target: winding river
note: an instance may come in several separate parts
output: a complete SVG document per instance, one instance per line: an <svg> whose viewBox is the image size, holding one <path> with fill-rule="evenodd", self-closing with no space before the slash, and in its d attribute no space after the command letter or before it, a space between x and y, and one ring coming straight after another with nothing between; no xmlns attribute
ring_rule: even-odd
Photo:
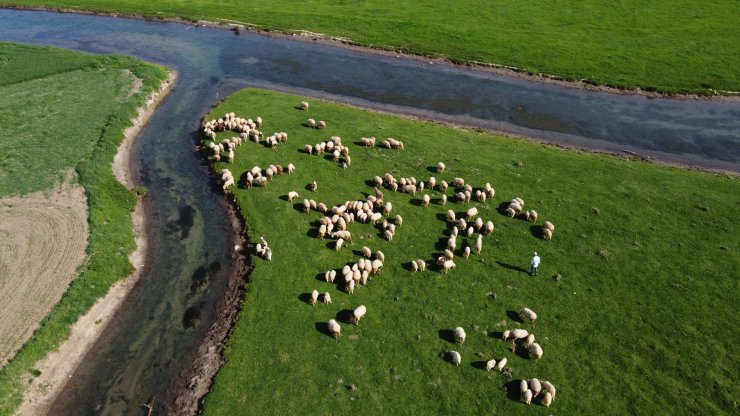
<svg viewBox="0 0 740 416"><path fill-rule="evenodd" d="M149 250L141 279L122 308L55 404L51 414L139 414L152 396L165 401L171 396L171 381L181 372L214 317L215 305L225 290L232 230L224 203L193 147L199 119L219 100L243 86L266 87L378 109L532 137L549 142L615 152L627 151L665 161L740 173L740 106L739 102L659 99L584 91L543 84L416 59L400 59L389 55L369 54L340 47L244 33L236 37L232 32L189 25L77 14L0 10L0 41L42 44L91 52L128 54L176 69L180 77L174 91L144 128L132 152L133 181L150 189L144 208L147 219Z"/></svg>

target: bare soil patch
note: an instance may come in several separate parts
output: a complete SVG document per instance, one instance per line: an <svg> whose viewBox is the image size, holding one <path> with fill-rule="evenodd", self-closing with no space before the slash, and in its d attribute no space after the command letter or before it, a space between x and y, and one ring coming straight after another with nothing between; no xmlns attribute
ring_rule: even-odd
<svg viewBox="0 0 740 416"><path fill-rule="evenodd" d="M0 300L0 359L3 367L13 357L18 349L30 338L40 322L60 299L77 273L78 268L86 258L85 250L88 238L87 203L84 189L76 183L74 173L70 172L67 181L53 190L21 196L0 198Z"/></svg>
<svg viewBox="0 0 740 416"><path fill-rule="evenodd" d="M30 381L30 385L25 391L22 403L16 413L20 415L41 415L46 414L68 379L74 372L106 327L108 323L138 281L145 259L147 248L145 236L145 217L140 202L133 213L133 222L136 238L137 248L129 257L130 262L136 269L134 273L112 287L106 295L97 301L93 307L72 326L70 337L57 349L35 365L41 374ZM134 189L130 179L129 168L130 147L142 128L173 87L177 78L177 73L172 71L167 79L140 110L131 127L124 131L125 137L119 148L112 165L113 172L118 180L129 189ZM87 217L85 210L85 222Z"/></svg>

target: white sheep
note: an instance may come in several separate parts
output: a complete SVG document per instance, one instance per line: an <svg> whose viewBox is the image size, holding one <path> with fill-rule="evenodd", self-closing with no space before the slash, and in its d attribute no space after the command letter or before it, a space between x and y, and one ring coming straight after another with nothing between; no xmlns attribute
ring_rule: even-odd
<svg viewBox="0 0 740 416"><path fill-rule="evenodd" d="M415 260L412 260L410 263L412 271L415 272L419 271L418 270L418 265Z"/></svg>
<svg viewBox="0 0 740 416"><path fill-rule="evenodd" d="M333 319L331 319L328 323L328 328L331 333L334 337L336 339L341 336L341 328L337 321Z"/></svg>
<svg viewBox="0 0 740 416"><path fill-rule="evenodd" d="M546 222L543 224L544 229L551 230L549 231L554 232L554 228L555 228L552 222L548 221L544 221Z"/></svg>
<svg viewBox="0 0 740 416"><path fill-rule="evenodd" d="M417 265L419 270L421 271L425 271L426 267L426 262L422 259L417 259L416 262Z"/></svg>
<svg viewBox="0 0 740 416"><path fill-rule="evenodd" d="M553 397L551 393L549 392L545 392L542 399L542 405L546 407L548 407L552 404L553 400Z"/></svg>
<svg viewBox="0 0 740 416"><path fill-rule="evenodd" d="M468 259L471 253L471 250L469 246L466 246L464 250L463 257L466 259Z"/></svg>
<svg viewBox="0 0 740 416"><path fill-rule="evenodd" d="M530 334L527 330L519 328L509 331L509 336L506 338L510 338L512 341L512 343L520 339L524 339Z"/></svg>
<svg viewBox="0 0 740 416"><path fill-rule="evenodd" d="M423 205L426 207L428 207L430 202L430 198L428 194L424 194L422 199L423 201Z"/></svg>
<svg viewBox="0 0 740 416"><path fill-rule="evenodd" d="M401 215L396 215L395 218L395 222L399 227L403 225L403 219Z"/></svg>
<svg viewBox="0 0 740 416"><path fill-rule="evenodd" d="M362 255L367 258L370 258L372 254L372 252L370 248L366 246L363 246L361 250Z"/></svg>
<svg viewBox="0 0 740 416"><path fill-rule="evenodd" d="M486 362L486 371L489 371L495 368L496 364L496 360L494 359L492 359Z"/></svg>
<svg viewBox="0 0 740 416"><path fill-rule="evenodd" d="M542 358L543 354L543 350L541 346L537 343L533 343L528 347L528 351L531 357L535 358L535 360L538 360Z"/></svg>
<svg viewBox="0 0 740 416"><path fill-rule="evenodd" d="M316 124L317 125L315 120L309 118L307 122L308 127L312 128L316 128Z"/></svg>
<svg viewBox="0 0 740 416"><path fill-rule="evenodd" d="M538 217L538 213L534 210L530 210L529 212L528 210L528 219L533 223L535 223Z"/></svg>
<svg viewBox="0 0 740 416"><path fill-rule="evenodd" d="M467 219L470 219L478 215L478 209L474 207L469 209L468 209L466 213L467 215Z"/></svg>
<svg viewBox="0 0 740 416"><path fill-rule="evenodd" d="M541 382L542 387L545 391L551 395L551 399L554 400L556 395L556 388L551 382L544 380Z"/></svg>
<svg viewBox="0 0 740 416"><path fill-rule="evenodd" d="M450 237L448 240L447 244L447 248L453 251L456 249L456 238L454 237Z"/></svg>
<svg viewBox="0 0 740 416"><path fill-rule="evenodd" d="M325 129L326 127L326 123L322 120L317 123L317 128L320 129Z"/></svg>
<svg viewBox="0 0 740 416"><path fill-rule="evenodd" d="M306 213L309 213L311 208L311 205L309 200L308 199L304 199L302 204Z"/></svg>
<svg viewBox="0 0 740 416"><path fill-rule="evenodd" d="M295 199L299 197L299 195L298 193L294 191L290 191L287 195L287 197L289 201L293 201Z"/></svg>
<svg viewBox="0 0 740 416"><path fill-rule="evenodd" d="M496 370L499 370L497 371L502 372L504 369L507 362L508 361L506 357L503 357L496 365Z"/></svg>
<svg viewBox="0 0 740 416"><path fill-rule="evenodd" d="M443 255L446 260L450 260L454 259L454 255L452 251L448 249L446 249L443 251Z"/></svg>
<svg viewBox="0 0 740 416"><path fill-rule="evenodd" d="M393 237L394 237L394 233L389 230L385 230L384 233L384 238L388 241L392 241Z"/></svg>
<svg viewBox="0 0 740 416"><path fill-rule="evenodd" d="M551 240L552 238L553 233L552 230L545 228L543 228L542 232L544 240Z"/></svg>
<svg viewBox="0 0 740 416"><path fill-rule="evenodd" d="M443 262L443 267L445 275L449 270L450 270L456 267L456 265L453 260L447 260Z"/></svg>
<svg viewBox="0 0 740 416"><path fill-rule="evenodd" d="M535 335L530 333L527 337L524 342L524 346L527 347L531 346L535 341Z"/></svg>
<svg viewBox="0 0 740 416"><path fill-rule="evenodd" d="M447 213L447 217L449 221L454 223L456 220L456 216L454 211L452 210L448 210Z"/></svg>
<svg viewBox="0 0 740 416"><path fill-rule="evenodd" d="M385 256L383 252L379 250L375 252L375 256L377 260L379 260L382 264L385 260Z"/></svg>
<svg viewBox="0 0 740 416"><path fill-rule="evenodd" d="M309 103L307 102L301 102L300 106L301 110L306 111L308 111L309 107Z"/></svg>
<svg viewBox="0 0 740 416"><path fill-rule="evenodd" d="M353 320L356 325L359 325L359 322L362 317L366 314L366 307L363 305L361 305L353 311Z"/></svg>
<svg viewBox="0 0 740 416"><path fill-rule="evenodd" d="M463 344L466 338L466 334L464 328L460 327L456 327L454 330L454 334L456 342Z"/></svg>
<svg viewBox="0 0 740 416"><path fill-rule="evenodd" d="M485 225L485 233L487 234L492 234L495 228L494 224L492 221L488 221Z"/></svg>
<svg viewBox="0 0 740 416"><path fill-rule="evenodd" d="M325 281L331 283L333 283L336 277L336 271L334 270L330 270L325 273Z"/></svg>
<svg viewBox="0 0 740 416"><path fill-rule="evenodd" d="M323 303L327 304L331 304L332 302L331 297L329 293L330 292L325 292L323 296Z"/></svg>
<svg viewBox="0 0 740 416"><path fill-rule="evenodd" d="M525 307L520 310L518 314L520 319L523 321L528 321L534 325L536 322L537 318L537 314L532 310L526 307Z"/></svg>
<svg viewBox="0 0 740 416"><path fill-rule="evenodd" d="M531 378L533 379L528 380L528 382L530 390L532 390L533 394L534 397L538 396L542 388L541 385L540 381L536 378Z"/></svg>
<svg viewBox="0 0 740 416"><path fill-rule="evenodd" d="M449 351L449 354L452 360L453 364L454 364L457 366L459 366L461 362L461 356L459 352L455 351Z"/></svg>
<svg viewBox="0 0 740 416"><path fill-rule="evenodd" d="M475 232L475 230L473 226L472 226L467 229L467 236L468 238L472 237Z"/></svg>
<svg viewBox="0 0 740 416"><path fill-rule="evenodd" d="M335 243L335 250L337 251L341 249L344 243L344 239L340 238L338 238Z"/></svg>
<svg viewBox="0 0 740 416"><path fill-rule="evenodd" d="M447 196L446 194L442 194L440 200L440 204L444 206L447 202Z"/></svg>
<svg viewBox="0 0 740 416"><path fill-rule="evenodd" d="M444 172L444 171L446 168L445 164L442 162L438 162L437 167L436 165L437 172Z"/></svg>
<svg viewBox="0 0 740 416"><path fill-rule="evenodd" d="M482 236L483 235L479 234L476 239L475 246L477 254L480 255L482 248L483 243Z"/></svg>
<svg viewBox="0 0 740 416"><path fill-rule="evenodd" d="M522 379L520 382L520 395L523 396L528 389L529 391L527 380Z"/></svg>
<svg viewBox="0 0 740 416"><path fill-rule="evenodd" d="M533 397L533 394L531 390L527 389L522 396L522 399L526 405L530 405Z"/></svg>
<svg viewBox="0 0 740 416"><path fill-rule="evenodd" d="M311 293L310 296L310 303L312 306L316 304L317 301L319 296L319 292L318 291L314 289Z"/></svg>

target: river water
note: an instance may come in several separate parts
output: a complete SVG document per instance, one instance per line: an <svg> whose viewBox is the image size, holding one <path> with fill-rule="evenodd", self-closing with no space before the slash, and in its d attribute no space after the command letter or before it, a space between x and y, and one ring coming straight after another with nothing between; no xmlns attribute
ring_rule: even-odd
<svg viewBox="0 0 740 416"><path fill-rule="evenodd" d="M0 41L40 44L100 53L124 53L176 69L180 76L175 90L146 125L132 151L133 181L150 189L144 206L147 219L149 250L141 279L122 308L55 404L52 414L139 414L152 396L166 402L171 396L170 387L214 317L214 306L225 290L228 271L231 227L222 198L193 149L199 119L219 100L243 86L266 87L400 113L500 131L568 145L618 152L626 150L661 160L740 172L740 105L736 102L655 99L576 90L414 59L364 53L339 47L243 33L236 37L232 32L189 25L77 14L0 10Z"/></svg>

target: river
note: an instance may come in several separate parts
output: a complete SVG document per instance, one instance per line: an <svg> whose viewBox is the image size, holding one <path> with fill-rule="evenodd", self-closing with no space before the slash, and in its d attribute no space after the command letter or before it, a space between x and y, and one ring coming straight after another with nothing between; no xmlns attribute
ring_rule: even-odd
<svg viewBox="0 0 740 416"><path fill-rule="evenodd" d="M147 219L149 250L140 281L55 404L52 414L141 414L142 405L154 397L166 402L171 396L172 380L181 372L215 315L215 305L226 289L232 229L222 197L193 148L200 118L218 101L243 86L266 87L388 111L521 135L565 145L615 152L630 151L660 160L713 169L740 171L740 103L722 101L653 99L634 95L618 95L565 88L443 64L363 52L335 46L246 33L237 36L229 31L184 24L73 14L0 9L0 40L53 46L97 53L123 53L165 65L180 72L176 88L142 131L132 151L133 181L150 189L144 207Z"/></svg>

